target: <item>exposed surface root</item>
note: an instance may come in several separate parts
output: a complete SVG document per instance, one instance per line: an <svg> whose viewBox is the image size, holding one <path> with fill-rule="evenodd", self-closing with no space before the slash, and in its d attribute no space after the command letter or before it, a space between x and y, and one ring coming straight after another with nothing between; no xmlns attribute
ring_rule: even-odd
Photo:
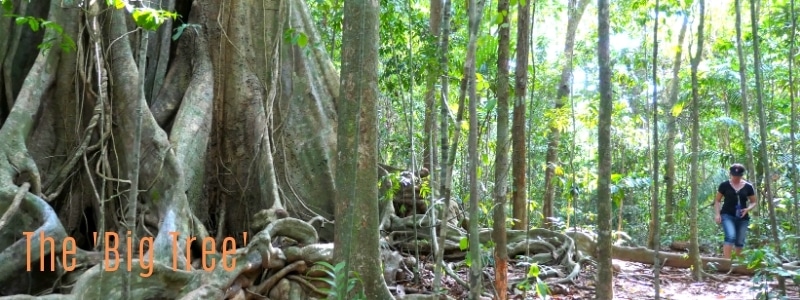
<svg viewBox="0 0 800 300"><path fill-rule="evenodd" d="M68 294L55 294L41 299L91 299L114 298L148 299L155 297L170 299L220 299L237 295L241 292L248 295L273 295L271 299L294 299L290 297L274 297L273 289L289 287L289 294L277 293L283 295L323 296L319 286L310 283L308 276L327 276L326 272L308 272L308 265L321 261L332 261L332 245L311 243L302 247L292 246L285 250L291 255L284 255L283 250L272 246L273 238L285 238L280 232L292 232L288 226L307 223L297 219L285 218L256 234L247 246L227 252L207 254L204 261L197 265L179 266L176 259L171 265L149 255L129 260L122 259L107 261L97 253L80 251L77 260L84 265L95 265L80 275ZM29 194L22 206L25 211L38 209L41 215L33 217L46 220L35 233L46 232L47 236L62 240L65 236L56 215L43 200ZM0 253L0 258L10 263L0 264L0 275L7 275L1 281L9 280L7 276L24 267L25 260L11 259L11 257L24 257L25 244L18 242ZM33 235L32 252L38 253L38 239ZM30 299L23 296L8 296L0 299ZM309 235L300 240L309 243L314 235ZM171 255L168 253L159 253L156 246L155 255ZM18 212L17 218L27 216ZM274 232L276 236L271 236L270 232ZM281 285L284 280L288 282Z"/></svg>

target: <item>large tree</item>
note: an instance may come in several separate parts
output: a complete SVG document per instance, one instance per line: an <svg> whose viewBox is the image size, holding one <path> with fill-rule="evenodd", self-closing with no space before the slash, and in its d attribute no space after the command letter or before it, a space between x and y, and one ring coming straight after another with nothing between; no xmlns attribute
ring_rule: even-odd
<svg viewBox="0 0 800 300"><path fill-rule="evenodd" d="M78 262L94 268L71 273L62 291L78 298L126 296L139 299L158 292L171 297L219 297L235 281L257 283L252 273L269 268L301 268L309 255L319 255L306 261L331 260L330 247L313 245L333 238L334 176L336 161L336 101L339 91L339 78L325 51L317 47L318 39L304 1L161 1L158 7L139 7L141 2L113 1L125 5L122 10L98 0L82 7L78 2L6 0L15 15L45 19L54 23L36 23L46 30L32 31L27 22L20 25L8 18L0 18L0 32L10 32L0 38L2 69L0 108L0 202L4 211L13 212L12 221L0 229L0 280L3 294L30 293L51 288L58 279L48 272L16 277L17 272L25 270L26 239L20 232L37 231L30 239L31 253L39 253L40 232L60 245L67 235L76 238ZM125 250L125 239L112 239L105 246L119 245L120 257L139 257L151 250L156 264L152 277L137 276L144 260L132 259L134 272L102 272L100 240L95 241L91 232L110 232L123 237L132 228L133 242L155 238L144 253ZM224 270L218 253L215 272L205 272L200 264L200 249L227 249L241 248L234 256L238 261L234 270ZM165 20L156 31L145 30L134 22L151 8L178 12L181 18ZM299 283L286 279L259 283L260 291L274 300L299 287ZM297 256L283 256L269 244L276 235L290 235L304 250ZM60 254L62 247L45 250ZM170 233L178 231L177 244ZM191 270L177 273L172 267Z"/></svg>

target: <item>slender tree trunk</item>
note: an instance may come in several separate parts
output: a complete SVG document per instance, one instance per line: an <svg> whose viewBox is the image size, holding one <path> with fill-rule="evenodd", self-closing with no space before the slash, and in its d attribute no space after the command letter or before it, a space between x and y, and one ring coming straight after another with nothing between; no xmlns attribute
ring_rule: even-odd
<svg viewBox="0 0 800 300"><path fill-rule="evenodd" d="M493 217L493 230L492 234L495 245L494 249L495 263L495 288L497 295L497 299L503 300L507 299L508 261L506 230L506 210L509 163L509 59L510 38L509 0L499 0L497 11L502 17L499 32L497 70L497 87L496 91L497 101L497 126L496 130L495 181Z"/></svg>
<svg viewBox="0 0 800 300"><path fill-rule="evenodd" d="M652 163L652 180L653 184L652 188L651 201L652 212L651 213L651 230L653 234L649 244L651 249L655 250L654 261L653 267L655 299L660 299L660 262L657 254L660 250L660 212L659 189L660 178L659 177L659 164L658 113L658 83L657 79L658 61L658 43L659 1L656 0L654 8L655 12L655 18L653 28L653 43L652 78L653 93L652 100L652 133L653 137L652 150L653 154Z"/></svg>
<svg viewBox="0 0 800 300"><path fill-rule="evenodd" d="M443 208L440 213L440 221L447 225L454 216L449 216L451 204L450 193L450 186L452 182L452 159L449 155L448 120L450 116L450 112L448 104L449 86L448 67L449 69L448 58L451 8L451 0L445 0L444 7L441 11L441 16L442 22L442 33L440 37L439 61L441 69L441 73L446 75L440 77L441 83L440 122L440 143L441 149L440 153L441 157L440 188L440 195L444 200ZM443 259L444 255L444 244L447 236L448 226L441 226L438 235L438 245L437 252L435 256L437 266L434 273L433 291L438 291L441 286L441 280L444 267ZM463 103L459 103L459 123L463 110ZM457 135L461 133L456 129ZM457 147L456 143L453 148ZM454 140L458 140L457 136Z"/></svg>
<svg viewBox="0 0 800 300"><path fill-rule="evenodd" d="M746 61L743 48L741 21L741 0L734 0L735 6L736 22L735 20L737 48L737 53L739 64L740 88L740 93L742 109L743 141L747 155L745 163L746 169L751 171L754 186L758 187L759 178L756 175L755 162L751 140L749 116L749 111L747 85L747 76Z"/></svg>
<svg viewBox="0 0 800 300"><path fill-rule="evenodd" d="M525 119L526 113L526 104L525 100L527 94L529 57L530 45L529 41L531 32L530 25L530 1L518 1L517 36L515 78L515 89L513 109L512 136L512 162L513 184L512 191L513 213L514 222L512 228L516 230L525 230L529 222L528 215L526 175L527 163L526 140L527 140Z"/></svg>
<svg viewBox="0 0 800 300"><path fill-rule="evenodd" d="M666 121L665 158L665 173L664 177L665 183L665 214L664 219L666 224L673 224L674 218L674 209L676 205L675 196L676 167L675 166L675 152L674 148L677 130L676 122L678 118L669 112L666 116ZM676 47L676 51L672 67L672 76L668 97L668 109L674 107L677 103L679 93L680 81L679 75L682 61L682 53L684 41L688 25L688 14L684 14L683 20L680 31Z"/></svg>
<svg viewBox="0 0 800 300"><path fill-rule="evenodd" d="M469 29L468 56L472 59L467 62L466 73L468 80L467 84L469 96L469 130L468 147L469 167L468 171L469 177L469 252L472 259L469 278L470 278L470 299L477 300L481 297L482 287L482 269L480 255L481 251L480 246L478 226L479 210L479 198L477 165L480 160L477 153L478 141L477 103L479 100L476 92L475 55L477 44L477 38L481 21L483 1L479 4L477 0L469 0L468 17L469 15ZM470 57L470 53L474 53Z"/></svg>
<svg viewBox="0 0 800 300"><path fill-rule="evenodd" d="M690 186L690 248L689 256L693 263L692 275L696 281L702 281L703 271L703 267L699 252L698 225L697 219L698 215L698 202L699 186L698 182L699 170L699 112L700 108L699 97L699 87L697 75L699 65L702 58L704 37L705 0L699 0L699 20L696 51L691 60L692 100L691 111L691 118L692 126L691 145L692 153L691 157Z"/></svg>
<svg viewBox="0 0 800 300"><path fill-rule="evenodd" d="M438 155L436 146L437 124L437 115L435 110L436 104L436 83L441 71L438 60L430 59L427 66L426 89L424 97L425 101L424 128L424 139L423 162L422 167L426 168L435 175L430 177L430 179L436 178L435 171L438 167ZM429 34L434 37L438 37L440 33L440 25L442 9L442 0L430 0ZM435 186L435 182L431 180L431 186ZM435 192L431 196L435 199Z"/></svg>
<svg viewBox="0 0 800 300"><path fill-rule="evenodd" d="M554 109L559 110L565 105L565 101L570 92L570 79L572 75L573 63L573 53L576 31L589 0L569 0L567 32L562 60L563 66L558 87L558 91L554 103ZM556 126L551 125L548 137L548 147L546 160L545 183L545 191L543 201L543 227L548 228L552 227L552 219L554 215L555 181L556 183L555 171L559 164L558 159L558 151L560 140L560 132Z"/></svg>
<svg viewBox="0 0 800 300"><path fill-rule="evenodd" d="M598 171L597 204L597 230L598 234L597 243L597 282L595 299L601 300L614 299L613 286L613 273L611 261L612 241L611 232L612 228L611 223L612 216L610 186L612 152L610 134L612 108L613 110L610 56L609 34L610 25L608 0L598 0L598 55L600 100L598 122L598 155L597 159Z"/></svg>
<svg viewBox="0 0 800 300"><path fill-rule="evenodd" d="M774 250L779 258L782 254L782 244L778 232L778 227L775 210L775 205L773 201L771 167L768 153L767 130L767 120L766 111L763 99L763 86L760 47L758 11L756 5L756 0L750 0L750 4L751 24L753 40L755 78L756 82L756 94L759 118L760 144L759 150L760 158L764 176L764 194L769 212L769 219ZM778 276L779 288L785 296L786 291L785 282L783 276Z"/></svg>
<svg viewBox="0 0 800 300"><path fill-rule="evenodd" d="M343 220L337 226L334 253L338 261L345 261L345 275L351 269L359 274L361 280L358 285L363 288L367 299L393 299L384 281L379 251L378 212L378 191L374 181L377 176L377 124L378 72L379 19L380 7L379 1L363 1L359 2L347 1L344 7L341 89L338 110L338 147L339 159L336 176L336 220ZM337 286L339 295L346 295L349 282L339 282ZM358 251L352 251L354 246L358 247Z"/></svg>
<svg viewBox="0 0 800 300"><path fill-rule="evenodd" d="M790 12L792 23L791 27L789 61L788 75L789 77L789 86L791 107L790 120L796 120L796 109L794 79L793 74L795 55L796 21L795 8L794 0L790 0ZM791 122L790 129L790 141L791 162L792 170L791 174L793 202L792 219L798 221L798 207L800 204L800 197L798 197L798 179L797 164L796 139L795 135L797 131L797 122ZM800 255L800 239L797 239L795 248L796 250L796 255ZM800 236L800 226L796 226L796 235Z"/></svg>

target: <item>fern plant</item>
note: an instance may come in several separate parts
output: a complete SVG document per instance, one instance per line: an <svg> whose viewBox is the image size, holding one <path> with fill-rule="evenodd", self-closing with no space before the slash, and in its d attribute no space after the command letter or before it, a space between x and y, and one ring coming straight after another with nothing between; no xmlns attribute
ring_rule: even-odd
<svg viewBox="0 0 800 300"><path fill-rule="evenodd" d="M319 289L323 292L327 294L328 298L340 300L349 299L366 299L363 288L354 295L354 298L348 298L348 294L350 294L356 286L356 284L361 282L361 281L357 273L353 272L352 277L345 274L344 273L345 262L337 263L335 266L325 261L321 261L316 263L309 271L310 272L316 270L324 272L327 276L325 277L310 277L311 280L321 281L330 287ZM338 292L343 285L346 285L346 294L339 294Z"/></svg>

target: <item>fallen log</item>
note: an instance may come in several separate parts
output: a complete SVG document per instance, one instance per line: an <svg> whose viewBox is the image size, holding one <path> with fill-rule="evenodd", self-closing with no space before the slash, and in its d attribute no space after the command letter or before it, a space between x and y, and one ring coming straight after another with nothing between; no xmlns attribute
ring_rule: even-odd
<svg viewBox="0 0 800 300"><path fill-rule="evenodd" d="M615 259L648 264L653 264L654 260L655 251L642 247L633 247L613 246L612 253L612 257ZM710 271L729 272L744 275L753 275L756 270L748 269L745 265L731 264L731 260L722 258L712 257L700 257L706 271ZM680 268L690 268L693 264L686 253L674 253L662 251L658 253L659 261L665 266Z"/></svg>
<svg viewBox="0 0 800 300"><path fill-rule="evenodd" d="M653 259L656 251L641 247L612 246L612 258L625 261L649 264L653 264ZM700 257L706 271L729 272L744 275L754 275L755 269L749 269L744 265L734 264L728 259L713 257ZM596 244L595 239L586 232L574 231L568 231L566 234L575 240L578 250L596 258ZM658 255L659 259L663 266L682 268L690 268L692 264L687 253L673 253L660 251Z"/></svg>

